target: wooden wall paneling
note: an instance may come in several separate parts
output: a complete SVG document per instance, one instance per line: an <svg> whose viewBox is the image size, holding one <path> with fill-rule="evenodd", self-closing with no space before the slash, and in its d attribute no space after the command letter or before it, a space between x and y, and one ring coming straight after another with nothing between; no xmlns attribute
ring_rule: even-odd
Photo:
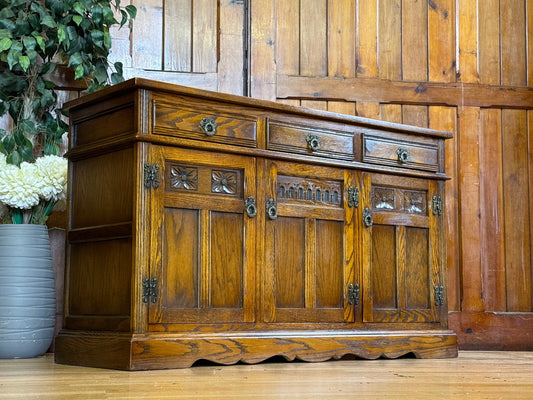
<svg viewBox="0 0 533 400"><path fill-rule="evenodd" d="M503 195L502 146L502 112L498 109L481 109L480 159L481 237L482 280L485 311L506 311L506 288L505 265Z"/></svg>
<svg viewBox="0 0 533 400"><path fill-rule="evenodd" d="M237 2L233 0L221 0L219 10L220 16L219 21L220 29L218 63L218 78L219 82L218 89L221 92L242 95L247 95L247 83L248 77L245 77L245 66L248 62L245 52L248 46L247 39L248 32L247 21L245 26L245 18L247 18L244 2Z"/></svg>
<svg viewBox="0 0 533 400"><path fill-rule="evenodd" d="M300 75L319 76L327 76L328 72L327 26L327 3L323 0L306 0L304 6L300 8ZM302 100L301 105L305 107L323 110L327 110L327 102L323 101L314 101Z"/></svg>
<svg viewBox="0 0 533 400"><path fill-rule="evenodd" d="M528 172L529 164L527 128L527 112L522 110L502 110L503 142L502 146L503 158L503 193L505 230L504 234L506 283L507 291L507 312L532 312L531 256L530 217L529 211L530 203L529 181Z"/></svg>
<svg viewBox="0 0 533 400"><path fill-rule="evenodd" d="M457 80L463 82L477 83L479 81L478 68L478 20L477 3L470 0L458 0L457 4L458 34L457 42L458 40Z"/></svg>
<svg viewBox="0 0 533 400"><path fill-rule="evenodd" d="M378 0L357 1L356 10L357 31L356 36L356 58L357 64L356 69L358 77L375 78L378 76ZM379 102L374 101L368 102L362 101L357 97L356 110L358 115L363 117L374 118L379 118L380 111L379 108ZM343 96L338 95L348 101L347 96Z"/></svg>
<svg viewBox="0 0 533 400"><path fill-rule="evenodd" d="M401 16L402 14L402 29L401 33L402 47L402 79L409 81L419 81L423 82L427 81L428 75L428 6L427 2L418 2L404 1L402 4ZM402 105L402 123L424 127L428 127L428 107L424 105Z"/></svg>
<svg viewBox="0 0 533 400"><path fill-rule="evenodd" d="M501 58L502 62L501 77L501 84L506 85L525 86L527 82L526 50L527 46L526 41L526 23L525 4L523 1L509 0L500 0L500 8L501 40Z"/></svg>
<svg viewBox="0 0 533 400"><path fill-rule="evenodd" d="M132 63L133 67L142 69L159 71L162 70L163 64L163 0L133 0L131 3L137 7L137 16L134 23L134 28L132 34Z"/></svg>
<svg viewBox="0 0 533 400"><path fill-rule="evenodd" d="M300 69L300 47L299 39L300 31L299 27L300 11L300 0L276 1L275 13L276 28L276 58L277 74L292 75L299 75ZM290 105L301 106L300 99L278 99L279 102Z"/></svg>
<svg viewBox="0 0 533 400"><path fill-rule="evenodd" d="M256 0L250 3L250 19L251 23L250 42L250 89L249 96L269 100L276 100L276 68L275 49L276 43L275 12L276 0Z"/></svg>
<svg viewBox="0 0 533 400"><path fill-rule="evenodd" d="M481 276L481 253L480 230L480 196L479 161L480 109L473 107L463 107L458 109L459 115L459 128L458 132L459 138L458 178L460 200L459 205L460 223L459 227L461 236L460 249L460 259L462 270L462 300L461 311L483 311Z"/></svg>
<svg viewBox="0 0 533 400"><path fill-rule="evenodd" d="M496 85L500 84L500 73L501 69L500 58L500 7L499 0L485 0L477 3L478 11L478 45L479 77L480 83Z"/></svg>
<svg viewBox="0 0 533 400"><path fill-rule="evenodd" d="M398 0L379 0L378 17L378 76L383 79L394 81L398 81L402 79L402 3ZM399 104L381 104L379 108L379 119L394 122L402 122L402 106Z"/></svg>
<svg viewBox="0 0 533 400"><path fill-rule="evenodd" d="M188 72L192 72L192 56L191 52L192 44L192 18L192 0L173 0L165 2L164 7L164 70L169 71Z"/></svg>
<svg viewBox="0 0 533 400"><path fill-rule="evenodd" d="M433 82L455 82L456 78L455 41L455 0L434 0L429 2L429 13L428 17L429 35L428 49L429 53L429 80Z"/></svg>
<svg viewBox="0 0 533 400"><path fill-rule="evenodd" d="M344 0L340 1L332 0L328 0L327 31L328 76L347 77L354 77L356 72L356 4L356 0ZM352 115L356 115L356 102L329 101L327 107L329 111Z"/></svg>
<svg viewBox="0 0 533 400"><path fill-rule="evenodd" d="M193 56L192 61L193 72L201 73L212 72L216 72L218 53L218 4L217 0L194 0L192 14L192 52Z"/></svg>
<svg viewBox="0 0 533 400"><path fill-rule="evenodd" d="M459 198L458 171L457 157L458 153L457 110L455 107L430 106L429 109L429 128L445 131L453 133L453 138L446 141L445 146L445 172L451 179L445 183L445 189L446 231L447 299L448 301L448 310L460 310L461 287L460 248L459 216L458 211Z"/></svg>
<svg viewBox="0 0 533 400"><path fill-rule="evenodd" d="M533 86L533 69L532 65L533 61L533 44L532 46L533 40L533 0L526 0L526 15L527 19L526 23L527 29L527 37L526 42L528 43L527 50L527 60L528 64L527 73L528 73L527 82L528 86Z"/></svg>

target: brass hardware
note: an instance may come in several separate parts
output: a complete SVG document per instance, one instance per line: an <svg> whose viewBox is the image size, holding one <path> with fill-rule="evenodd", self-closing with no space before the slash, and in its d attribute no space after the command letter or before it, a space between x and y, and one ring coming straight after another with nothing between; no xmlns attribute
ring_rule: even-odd
<svg viewBox="0 0 533 400"><path fill-rule="evenodd" d="M274 199L270 198L269 198L266 203L266 208L267 214L269 219L274 220L277 218L277 205Z"/></svg>
<svg viewBox="0 0 533 400"><path fill-rule="evenodd" d="M435 299L435 304L437 307L445 305L444 304L444 290L443 286L436 286L434 287Z"/></svg>
<svg viewBox="0 0 533 400"><path fill-rule="evenodd" d="M152 188L157 189L159 186L159 165L157 164L153 164L145 163L144 166L144 186L149 189Z"/></svg>
<svg viewBox="0 0 533 400"><path fill-rule="evenodd" d="M309 134L306 138L307 143L310 150L315 151L319 150L321 142L319 137L315 135Z"/></svg>
<svg viewBox="0 0 533 400"><path fill-rule="evenodd" d="M360 288L359 284L349 284L348 289L348 304L357 306L360 302Z"/></svg>
<svg viewBox="0 0 533 400"><path fill-rule="evenodd" d="M257 214L257 210L256 201L254 197L250 196L245 200L245 210L248 216L248 217L252 218L256 216Z"/></svg>
<svg viewBox="0 0 533 400"><path fill-rule="evenodd" d="M212 136L216 134L217 126L216 121L215 123L214 119L208 118L204 118L200 121L200 125L207 136Z"/></svg>
<svg viewBox="0 0 533 400"><path fill-rule="evenodd" d="M146 304L150 302L155 303L158 301L158 282L157 278L143 278L142 283L142 302Z"/></svg>
<svg viewBox="0 0 533 400"><path fill-rule="evenodd" d="M352 208L356 208L359 207L359 188L357 187L352 187L348 188L348 206Z"/></svg>
<svg viewBox="0 0 533 400"><path fill-rule="evenodd" d="M362 215L363 219L363 222L366 227L371 227L373 224L372 212L371 211L367 206L363 211Z"/></svg>
<svg viewBox="0 0 533 400"><path fill-rule="evenodd" d="M432 211L434 215L436 215L440 216L442 213L443 207L442 203L442 199L440 195L434 195L432 199L433 204Z"/></svg>
<svg viewBox="0 0 533 400"><path fill-rule="evenodd" d="M408 159L409 155L409 150L401 147L397 149L397 151L398 161L401 163L406 163Z"/></svg>

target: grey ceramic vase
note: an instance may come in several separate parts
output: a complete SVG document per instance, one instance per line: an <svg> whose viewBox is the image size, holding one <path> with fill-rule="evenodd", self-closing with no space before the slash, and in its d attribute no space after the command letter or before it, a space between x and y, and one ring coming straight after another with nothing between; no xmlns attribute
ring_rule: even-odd
<svg viewBox="0 0 533 400"><path fill-rule="evenodd" d="M50 346L54 335L55 315L55 296L54 277L49 236L45 225L18 224L0 224L0 359L13 358L30 358L39 356L44 354Z"/></svg>

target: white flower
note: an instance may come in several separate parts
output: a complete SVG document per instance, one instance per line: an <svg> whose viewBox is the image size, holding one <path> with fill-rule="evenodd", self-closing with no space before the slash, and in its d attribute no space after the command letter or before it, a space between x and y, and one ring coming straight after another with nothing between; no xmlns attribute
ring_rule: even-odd
<svg viewBox="0 0 533 400"><path fill-rule="evenodd" d="M25 162L21 163L20 167L6 163L6 157L0 153L0 202L8 207L26 210L31 208L38 204L41 200L48 201L53 201L64 200L66 196L67 174L67 160L62 157L50 155L38 158L35 163L29 163Z"/></svg>
<svg viewBox="0 0 533 400"><path fill-rule="evenodd" d="M22 163L20 168L14 165L2 163L0 166L0 201L9 207L21 209L29 209L38 204L39 202L38 185L39 187L38 177L35 171L35 165L27 163Z"/></svg>
<svg viewBox="0 0 533 400"><path fill-rule="evenodd" d="M38 158L35 163L38 175L41 181L41 184L39 190L39 196L46 201L53 200L55 201L64 199L66 197L67 171L68 163L66 159L62 157L51 155Z"/></svg>

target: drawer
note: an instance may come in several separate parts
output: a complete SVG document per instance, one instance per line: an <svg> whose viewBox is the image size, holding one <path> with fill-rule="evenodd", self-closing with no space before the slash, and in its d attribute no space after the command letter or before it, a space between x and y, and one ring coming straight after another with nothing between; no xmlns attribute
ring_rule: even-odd
<svg viewBox="0 0 533 400"><path fill-rule="evenodd" d="M404 136L401 140L393 138L376 136L365 134L363 136L363 162L400 167L417 169L436 172L439 171L439 151L438 142L433 139L418 138L413 136Z"/></svg>
<svg viewBox="0 0 533 400"><path fill-rule="evenodd" d="M152 133L157 134L213 142L250 147L257 147L257 119L253 116L248 117L215 110L210 108L192 107L184 105L153 100L153 120Z"/></svg>
<svg viewBox="0 0 533 400"><path fill-rule="evenodd" d="M295 124L289 122L273 121L268 121L267 149L272 150L335 158L339 159L354 160L354 133L339 129L334 129L329 125L323 128L311 128L307 126Z"/></svg>

